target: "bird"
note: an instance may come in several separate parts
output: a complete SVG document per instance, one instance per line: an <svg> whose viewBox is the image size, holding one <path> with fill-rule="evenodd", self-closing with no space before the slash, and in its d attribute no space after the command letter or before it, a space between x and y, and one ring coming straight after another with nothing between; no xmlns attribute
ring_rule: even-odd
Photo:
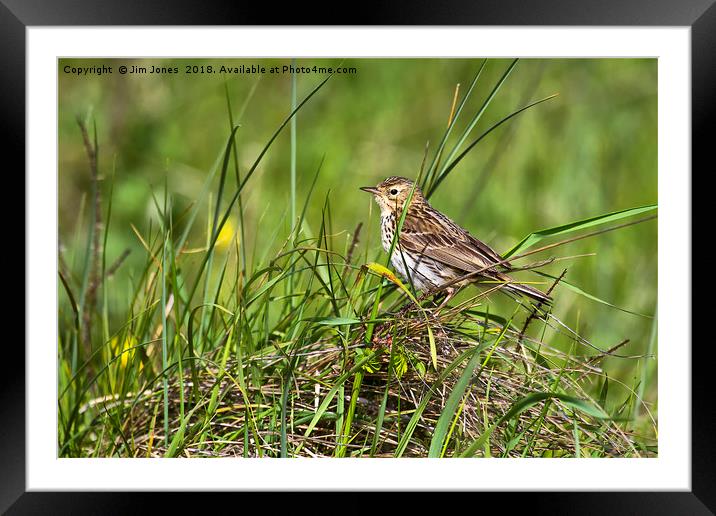
<svg viewBox="0 0 716 516"><path fill-rule="evenodd" d="M486 280L495 283L498 288L510 294L524 295L542 304L551 304L551 297L537 289L517 282L499 269L510 269L510 263L502 258L498 253L430 205L420 189L412 180L398 176L390 176L376 186L359 187L364 191L372 194L380 209L381 244L386 252L390 252L395 233L409 197L410 201L391 259L391 264L402 277L422 293L445 292L446 296L439 308L444 306L464 286Z"/></svg>

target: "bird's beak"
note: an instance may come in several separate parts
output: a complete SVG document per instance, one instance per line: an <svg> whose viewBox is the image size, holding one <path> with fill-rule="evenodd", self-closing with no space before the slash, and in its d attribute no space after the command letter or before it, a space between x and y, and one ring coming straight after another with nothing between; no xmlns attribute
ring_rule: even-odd
<svg viewBox="0 0 716 516"><path fill-rule="evenodd" d="M375 187L360 187L360 190L362 190L366 192L374 194L378 194L379 192L379 190Z"/></svg>

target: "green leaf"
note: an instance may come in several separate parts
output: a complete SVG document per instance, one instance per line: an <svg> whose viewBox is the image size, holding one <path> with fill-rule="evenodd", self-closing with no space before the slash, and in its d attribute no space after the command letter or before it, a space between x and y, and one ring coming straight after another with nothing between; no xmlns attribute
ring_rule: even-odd
<svg viewBox="0 0 716 516"><path fill-rule="evenodd" d="M472 377L472 375L480 359L480 355L476 352L466 366L447 400L435 428L431 442L428 457L433 458L440 457L441 450L448 430L449 425Z"/></svg>
<svg viewBox="0 0 716 516"><path fill-rule="evenodd" d="M654 204L640 207L632 208L601 215L538 231L531 233L524 238L510 250L502 255L504 259L508 258L525 250L542 240L549 237L568 234L574 232L594 226L599 225L633 216L639 214L657 209L658 205Z"/></svg>
<svg viewBox="0 0 716 516"><path fill-rule="evenodd" d="M408 367L408 362L407 358L405 354L401 352L395 353L392 361L391 362L396 378L400 379L407 371Z"/></svg>
<svg viewBox="0 0 716 516"><path fill-rule="evenodd" d="M322 325L331 326L353 325L362 323L362 321L358 319L353 318L339 317L328 317L330 318L309 319L307 320L312 320L318 324Z"/></svg>
<svg viewBox="0 0 716 516"><path fill-rule="evenodd" d="M462 353L440 372L438 378L433 381L430 387L424 395L420 403L416 408L410 420L404 430L397 447L394 453L394 457L400 458L404 452L412 436L423 413L432 397L451 372L455 369L469 356L478 355L486 346L483 342L481 344Z"/></svg>
<svg viewBox="0 0 716 516"><path fill-rule="evenodd" d="M435 339L431 328L429 324L427 326L428 334L430 349L431 360L434 368L437 372L437 353Z"/></svg>

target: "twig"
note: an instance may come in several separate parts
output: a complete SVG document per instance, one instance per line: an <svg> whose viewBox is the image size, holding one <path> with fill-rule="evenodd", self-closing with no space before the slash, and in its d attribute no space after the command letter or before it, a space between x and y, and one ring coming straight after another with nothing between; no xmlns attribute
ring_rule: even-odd
<svg viewBox="0 0 716 516"><path fill-rule="evenodd" d="M611 348L605 351L601 352L601 353L590 358L587 361L588 364L592 363L607 356L612 356L613 352L630 342L630 339L625 339L619 343Z"/></svg>
<svg viewBox="0 0 716 516"><path fill-rule="evenodd" d="M532 310L530 314L525 321L522 329L517 336L517 345L520 349L522 357L527 373L531 375L531 371L528 358L526 354L523 342L529 325L534 318L536 318L539 310L544 305L544 300L539 300ZM567 269L566 268L545 293L549 296L553 290L566 273ZM514 362L512 368L514 368Z"/></svg>
<svg viewBox="0 0 716 516"><path fill-rule="evenodd" d="M354 231L353 237L350 245L348 251L346 258L346 264L350 264L352 257L354 251L359 241L359 236L363 223L359 222Z"/></svg>
<svg viewBox="0 0 716 516"><path fill-rule="evenodd" d="M126 248L123 252L111 266L106 270L104 279L111 277L114 274L131 252L129 248Z"/></svg>
<svg viewBox="0 0 716 516"><path fill-rule="evenodd" d="M613 354L613 352L630 342L630 339L625 339L611 348L598 354L591 357L583 364L586 366L590 366L595 362ZM585 371L577 378L577 382L583 380L587 375L589 371Z"/></svg>
<svg viewBox="0 0 716 516"><path fill-rule="evenodd" d="M518 337L518 341L521 345L525 334L528 327L531 322L537 315L538 311L544 304L544 300L539 300L535 306L526 320L524 325ZM565 275L568 269L564 269L560 275L553 283L546 292L546 295L549 296L556 286L562 279Z"/></svg>
<svg viewBox="0 0 716 516"><path fill-rule="evenodd" d="M558 259L554 257L550 257L549 259L543 260L529 264L519 267L511 267L505 272L513 272L536 269L543 267L557 260Z"/></svg>

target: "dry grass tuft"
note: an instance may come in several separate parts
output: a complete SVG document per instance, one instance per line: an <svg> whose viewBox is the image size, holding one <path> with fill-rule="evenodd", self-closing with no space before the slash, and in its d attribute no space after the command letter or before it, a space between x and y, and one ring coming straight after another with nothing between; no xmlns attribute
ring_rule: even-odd
<svg viewBox="0 0 716 516"><path fill-rule="evenodd" d="M384 417L372 456L394 457L413 415L422 402L427 403L401 456L427 457L436 424L467 362L463 353L481 345L479 363L460 402L457 417L452 418L444 456L457 456L511 409L516 402L535 392L567 393L596 404L587 394L603 375L599 365L603 356L582 357L554 349L544 342L520 338L520 332L510 324L501 325L474 312L450 310L430 317L438 351L438 371L432 369L424 316L408 309L395 314L393 319L376 327L372 347L363 345L364 332L358 332L349 348L343 348L337 338L325 338L300 351L289 385L286 407L286 443L288 456L326 457L336 455L337 443L345 443L345 456L370 456L383 398L387 391ZM129 410L123 435L130 436L136 456L279 456L281 444L281 425L275 406L280 405L286 373L286 356L279 354L265 354L244 360L241 369L235 361L228 361L223 368L210 357L200 371L199 399L193 404L191 376L186 372L181 389L178 380L170 385L169 428L171 436L182 435L181 450L170 450L161 429L163 394L161 382L144 391ZM514 457L552 457L567 456L630 457L654 455L636 447L626 424L591 416L556 397L531 405L519 414L497 425L484 446L477 451L476 456ZM342 390L343 399L336 395L307 437L306 433L319 405L340 376L352 368L359 357L367 358L366 353L374 355L365 364L349 436L347 440L338 434L351 401L353 374ZM252 383L252 371L261 370L261 384ZM240 384L247 385L244 395Z"/></svg>

